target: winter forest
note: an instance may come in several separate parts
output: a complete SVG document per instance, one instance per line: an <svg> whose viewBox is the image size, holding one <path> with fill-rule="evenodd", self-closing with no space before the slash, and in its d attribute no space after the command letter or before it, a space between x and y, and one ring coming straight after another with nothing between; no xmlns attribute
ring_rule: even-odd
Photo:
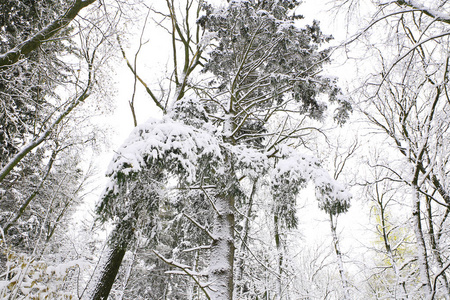
<svg viewBox="0 0 450 300"><path fill-rule="evenodd" d="M0 299L218 299L293 300L302 299L450 299L450 2L441 0L2 0L0 16Z"/></svg>

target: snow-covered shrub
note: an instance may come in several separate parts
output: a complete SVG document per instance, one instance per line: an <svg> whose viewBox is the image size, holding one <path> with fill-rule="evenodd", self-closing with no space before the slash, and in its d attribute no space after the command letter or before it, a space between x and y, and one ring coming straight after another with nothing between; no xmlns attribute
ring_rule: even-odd
<svg viewBox="0 0 450 300"><path fill-rule="evenodd" d="M33 257L23 253L19 254L9 250L5 253L7 261L6 264L6 272L0 276L0 299L24 299L28 300L53 299L73 299L77 298L75 292L71 287L72 274L87 266L85 262L78 260L71 261L56 265L51 265L47 262L41 260L37 260Z"/></svg>

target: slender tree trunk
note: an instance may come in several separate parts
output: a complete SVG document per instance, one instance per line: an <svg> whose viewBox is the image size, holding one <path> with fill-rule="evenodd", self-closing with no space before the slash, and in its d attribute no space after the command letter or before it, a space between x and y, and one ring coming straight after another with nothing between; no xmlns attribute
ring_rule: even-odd
<svg viewBox="0 0 450 300"><path fill-rule="evenodd" d="M284 260L281 242L281 235L279 231L279 221L278 214L276 211L274 214L274 229L275 243L277 252L278 260L277 259L278 267L277 289L278 294L277 299L281 299L282 298L283 288L282 282L283 270L283 258Z"/></svg>
<svg viewBox="0 0 450 300"><path fill-rule="evenodd" d="M388 233L387 231L388 225L386 221L385 207L383 206L383 202L378 197L378 203L380 211L381 229L382 237L387 255L392 266L395 274L397 283L403 291L403 295L398 295L397 290L397 286L394 291L394 295L395 299L408 299L408 294L406 288L405 281L402 279L400 282L401 277L399 268L397 264L396 256L392 251L391 243L389 239Z"/></svg>
<svg viewBox="0 0 450 300"><path fill-rule="evenodd" d="M88 83L84 91L67 106L64 111L60 113L60 114L54 122L48 125L48 128L43 131L40 135L36 137L22 148L15 156L11 158L9 162L0 170L0 182L2 182L5 178L19 163L22 159L42 143L45 141L66 116L70 114L79 104L84 102L90 95L91 90L92 86L92 66L89 67L90 70Z"/></svg>
<svg viewBox="0 0 450 300"><path fill-rule="evenodd" d="M413 199L412 203L413 211L412 210L414 232L417 244L417 251L419 267L419 273L421 285L424 292L427 297L431 295L431 286L429 272L429 266L427 258L427 251L425 241L423 235L421 220L420 203L420 196L419 191L417 185L413 183Z"/></svg>
<svg viewBox="0 0 450 300"><path fill-rule="evenodd" d="M192 289L191 300L200 299L200 289L198 285L192 280L193 284L192 285ZM195 253L195 255L193 261L193 268L194 272L198 272L199 259L200 259L199 251L197 250Z"/></svg>
<svg viewBox="0 0 450 300"><path fill-rule="evenodd" d="M56 158L57 152L58 151L54 150L51 155L48 164L47 162L46 170L38 186L33 192L24 202L19 209L19 210L6 224L3 229L5 235L7 235L9 230L17 221L23 214L27 208L28 206L32 201L39 193L51 171L53 166L53 164Z"/></svg>
<svg viewBox="0 0 450 300"><path fill-rule="evenodd" d="M246 287L246 282L242 283L241 281L243 277L244 269L244 258L243 254L244 254L247 246L248 238L250 227L250 219L252 215L253 209L253 201L256 190L257 179L253 183L251 193L249 199L247 212L243 230L241 236L242 240L241 242L240 253L241 255L237 264L236 283L235 297L242 297L242 295L245 291Z"/></svg>
<svg viewBox="0 0 450 300"><path fill-rule="evenodd" d="M338 267L340 277L342 285L343 291L344 291L343 298L344 299L346 300L351 299L349 293L349 286L348 281L345 275L344 266L343 264L342 253L340 249L339 241L336 228L337 226L338 225L334 224L338 222L333 219L333 215L331 213L329 214L330 220L331 232L332 234L334 250L335 250Z"/></svg>
<svg viewBox="0 0 450 300"><path fill-rule="evenodd" d="M233 300L233 274L234 252L234 229L235 225L234 206L234 198L231 194L226 196L222 195L217 197L215 203L216 214L213 227L213 234L214 238L211 247L209 271L209 283L210 281L209 292L210 298L216 300Z"/></svg>
<svg viewBox="0 0 450 300"><path fill-rule="evenodd" d="M121 293L119 299L122 300L124 299L124 295L127 288L128 283L131 277L131 274L135 263L137 258L137 252L139 248L138 245L136 245L130 263L127 268L126 271L123 282L123 285Z"/></svg>
<svg viewBox="0 0 450 300"><path fill-rule="evenodd" d="M430 241L432 254L439 268L442 269L444 265L441 255L441 252L438 245L439 241L436 238L434 230L433 216L432 213L431 201L430 197L427 197L426 202L427 211L428 227L428 233ZM446 300L450 300L450 292L448 280L444 271L439 278L444 287L445 292L444 296Z"/></svg>

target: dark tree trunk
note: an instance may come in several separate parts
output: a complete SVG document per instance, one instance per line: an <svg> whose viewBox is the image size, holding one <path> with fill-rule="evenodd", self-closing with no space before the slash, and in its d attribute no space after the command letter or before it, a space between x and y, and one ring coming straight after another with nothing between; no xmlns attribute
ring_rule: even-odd
<svg viewBox="0 0 450 300"><path fill-rule="evenodd" d="M111 233L109 237L110 250L102 268L101 272L98 277L96 275L95 285L92 290L90 299L95 300L106 300L109 295L119 270L128 247L133 240L133 236L134 218L127 218L126 220L122 220L117 224L115 228Z"/></svg>
<svg viewBox="0 0 450 300"><path fill-rule="evenodd" d="M284 270L283 267L283 262L284 258L283 253L280 229L280 224L279 219L278 210L274 212L274 229L275 243L277 252L278 260L278 269L277 288L278 298L276 299L280 299L282 298L283 290L283 286L282 279Z"/></svg>
<svg viewBox="0 0 450 300"><path fill-rule="evenodd" d="M97 282L94 290L92 294L92 300L106 300L108 297L114 282L117 275L126 252L126 243L121 243L114 246L109 253L101 274Z"/></svg>

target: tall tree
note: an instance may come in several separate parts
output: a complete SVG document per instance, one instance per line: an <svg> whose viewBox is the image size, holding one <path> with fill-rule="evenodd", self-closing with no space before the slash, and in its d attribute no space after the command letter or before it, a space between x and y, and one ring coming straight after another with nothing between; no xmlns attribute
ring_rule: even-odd
<svg viewBox="0 0 450 300"><path fill-rule="evenodd" d="M137 184L140 174L149 168L175 180L179 188L201 190L214 216L212 224L208 226L196 217L186 217L204 231L211 241L209 248L208 285L202 279L202 273L194 272L191 267L176 260L167 258L157 253L164 261L180 269L195 280L208 298L217 299L232 299L234 287L234 269L236 210L246 197L240 180L262 175L271 178L275 210L285 228L296 227L295 197L301 187L309 181L315 182L320 202L320 207L332 214L345 211L348 207L349 197L336 182L329 177L316 159L299 153L286 145L300 137L305 130L301 118L320 119L327 105L319 101L319 95L328 94L331 102L337 102L336 120L344 122L350 108L334 81L318 75L321 66L326 60L327 52L318 50L320 45L330 38L321 33L317 22L303 30L296 27L289 12L299 4L295 1L231 1L224 9L215 9L211 6L205 6L205 16L197 21L206 31L213 46L203 72L212 76L207 86L198 85L191 87L201 99L184 96L175 98L174 104L167 107L168 114L160 121L151 121L137 127L117 153L109 170L111 181L100 203L99 211L105 220L113 219L123 213L126 217L130 211L127 207L136 200L144 207L150 202L140 202L138 198L127 202L125 196L131 189L125 186ZM146 208L144 215L153 215L158 212ZM157 180L164 187L169 181ZM267 172L274 166L272 176ZM152 181L151 177L146 179L148 183Z"/></svg>
<svg viewBox="0 0 450 300"><path fill-rule="evenodd" d="M192 17L198 18L203 1L189 0L181 3L171 0L166 0L164 4L165 8L159 11L160 6L148 8L148 13L143 22L147 22L148 16L154 14L162 17L162 21L157 24L169 33L171 54L171 77L161 79L160 93L156 92L154 87L147 83L137 67L137 61L146 24L142 26L141 39L139 49L134 58L134 62L129 59L120 37L117 37L122 55L135 80L135 89L137 83L142 84L147 94L156 106L163 114L167 114L173 103L181 99L186 92L192 88L194 71L201 65L202 53L206 45L200 43L202 30ZM92 299L104 299L108 297L127 249L133 247L134 240L132 235L125 231L120 238L121 242L116 242L124 228L136 227L146 221L142 217L147 208L140 197L135 197L131 193L130 196L122 195L138 207L135 217L130 219L123 219L126 214L119 216L115 214L115 225L121 231L115 230L110 237L110 256L105 260L100 273L93 283ZM114 214L107 213L108 206L99 205L97 209L102 222L109 220ZM134 90L132 98L129 102L135 127L137 122L134 100ZM151 214L155 213L163 204L155 204L156 206L151 210ZM164 290L165 284L161 287L155 287L154 290ZM161 286L161 281L154 284ZM143 180L141 184L143 185L147 182ZM155 243L150 243L150 248Z"/></svg>
<svg viewBox="0 0 450 300"><path fill-rule="evenodd" d="M318 101L318 94L329 93L331 101L341 102L335 116L340 121L344 121L350 108L340 95L340 90L328 79L316 75L326 60L327 51L318 51L319 45L332 38L322 34L317 22L303 29L298 29L293 22L297 17L288 13L299 4L295 1L278 2L274 1L252 1L241 3L232 1L226 9L218 10L208 7L206 17L198 22L204 22L206 29L216 35L218 46L210 52L210 58L204 69L216 75L215 83L218 91L214 98L219 104L213 112L218 124L222 127L225 142L232 145L244 145L264 151L270 156L284 163L282 158L288 159L291 154L281 154L279 145L299 137L305 132L302 121L296 121L297 116L307 116L314 119L320 119L327 105ZM275 184L274 227L292 228L296 226L295 211L295 198L298 188L280 193L281 185ZM222 199L220 206L231 213L235 204L233 199ZM230 228L234 226L233 215L229 215L228 219L224 218L219 228ZM280 252L278 269L282 272L283 258ZM280 235L276 233L275 242L280 251ZM229 245L229 253L233 252L233 245ZM228 276L232 278L232 270ZM307 181L308 176L301 180ZM281 198L283 202L277 203Z"/></svg>

